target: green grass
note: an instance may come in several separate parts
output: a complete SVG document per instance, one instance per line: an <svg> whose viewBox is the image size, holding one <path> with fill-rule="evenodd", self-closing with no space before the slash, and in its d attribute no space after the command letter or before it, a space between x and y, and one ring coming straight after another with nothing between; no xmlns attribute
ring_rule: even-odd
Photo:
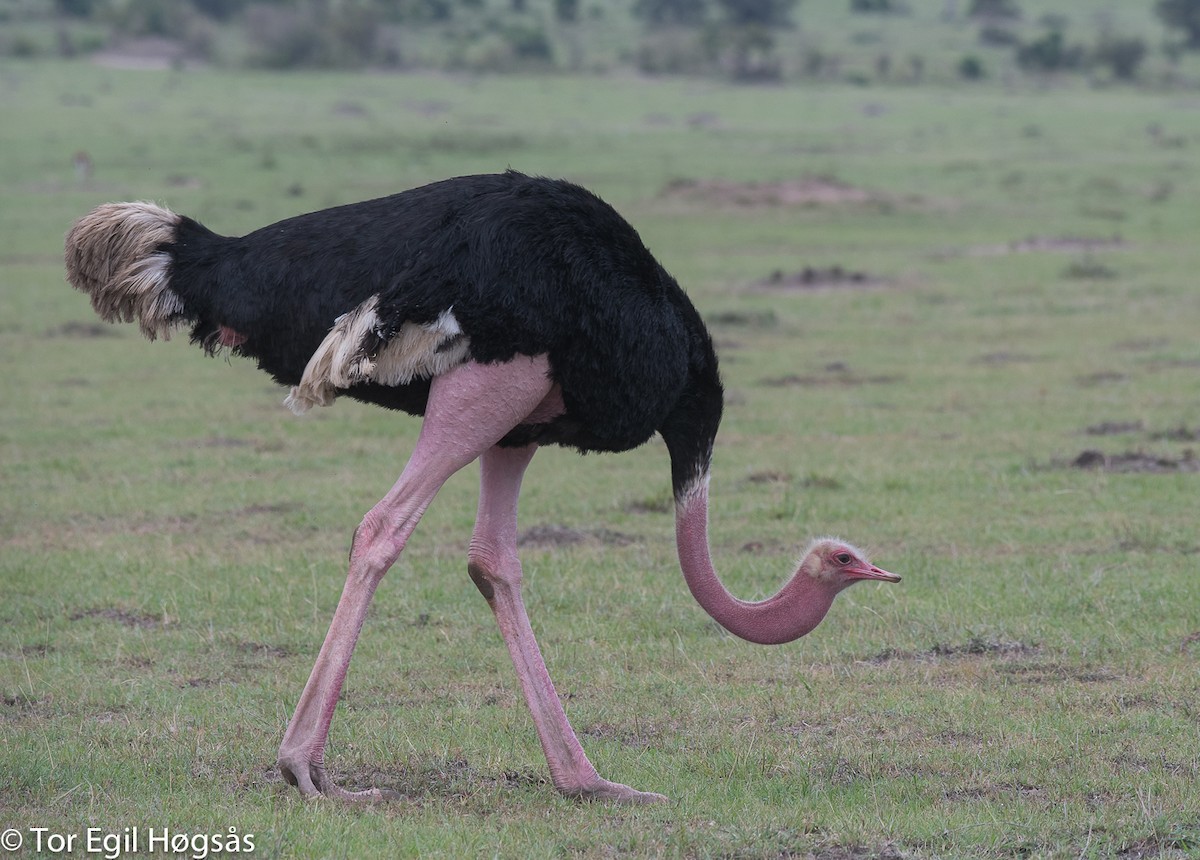
<svg viewBox="0 0 1200 860"><path fill-rule="evenodd" d="M1200 118L1190 96L1115 90L733 88L709 82L612 79L121 72L77 64L0 64L0 655L0 827L254 833L257 856L741 857L1180 857L1200 855L1197 613L1194 442L1156 434L1200 430L1196 293ZM346 401L297 420L280 405L284 393L246 362L207 360L184 339L149 345L130 327L92 329L92 310L62 280L61 237L73 219L103 200L152 198L233 234L312 208L378 195L444 176L509 167L582 181L616 204L714 322L729 398L715 463L712 537L717 564L734 592L751 599L774 591L807 535L834 532L872 547L877 563L906 577L899 587L857 586L809 638L765 649L724 636L690 599L674 560L666 454L658 441L618 458L542 451L526 479L521 522L581 530L588 541L525 549L529 611L575 728L603 775L673 798L653 809L576 804L556 796L498 633L464 570L476 490L473 469L451 479L376 597L332 731L329 766L346 785L393 787L403 799L371 809L302 802L274 773L274 752L337 602L351 530L400 472L418 423ZM759 207L665 193L674 179L775 182L809 176L869 191L868 202ZM755 285L773 273L836 266L870 275L870 286L779 291ZM1163 457L1183 469L1129 473L1069 465L1084 450ZM88 150L96 174L77 182L70 156ZM1133 426L1113 436L1085 432L1106 421Z"/></svg>

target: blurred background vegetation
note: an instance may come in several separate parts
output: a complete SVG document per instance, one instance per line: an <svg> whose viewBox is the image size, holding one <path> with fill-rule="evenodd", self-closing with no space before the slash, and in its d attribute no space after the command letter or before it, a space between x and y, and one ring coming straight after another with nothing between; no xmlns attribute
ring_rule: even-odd
<svg viewBox="0 0 1200 860"><path fill-rule="evenodd" d="M353 68L487 73L546 72L698 75L752 82L817 80L872 84L1053 82L1071 76L1099 86L1130 83L1158 88L1200 84L1200 0L809 0L473 0L0 0L0 55L27 58L111 53L113 61L274 68Z"/></svg>

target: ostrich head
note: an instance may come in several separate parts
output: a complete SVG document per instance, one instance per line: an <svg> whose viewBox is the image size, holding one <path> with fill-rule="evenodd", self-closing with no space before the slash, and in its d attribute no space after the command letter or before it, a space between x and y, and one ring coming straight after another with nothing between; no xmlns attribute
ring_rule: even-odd
<svg viewBox="0 0 1200 860"><path fill-rule="evenodd" d="M901 577L881 569L869 563L863 551L843 541L832 538L819 538L809 543L797 572L805 574L836 593L859 581L871 580L895 583L901 581Z"/></svg>

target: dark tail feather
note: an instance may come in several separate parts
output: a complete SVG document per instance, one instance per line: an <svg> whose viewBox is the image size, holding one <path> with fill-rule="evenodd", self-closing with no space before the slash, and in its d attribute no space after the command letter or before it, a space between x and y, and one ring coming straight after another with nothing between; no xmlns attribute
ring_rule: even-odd
<svg viewBox="0 0 1200 860"><path fill-rule="evenodd" d="M168 285L171 257L161 247L173 241L180 216L151 202L105 203L76 222L66 236L65 259L67 280L77 289L90 295L93 308L106 321L136 322L147 339L167 338L175 327L184 321L184 303Z"/></svg>

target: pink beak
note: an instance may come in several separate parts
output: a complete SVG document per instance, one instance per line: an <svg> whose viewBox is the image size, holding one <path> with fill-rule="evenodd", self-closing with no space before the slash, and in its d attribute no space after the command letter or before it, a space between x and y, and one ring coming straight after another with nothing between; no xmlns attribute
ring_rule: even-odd
<svg viewBox="0 0 1200 860"><path fill-rule="evenodd" d="M901 577L870 564L863 565L852 568L846 570L846 574L853 579L874 580L892 583L897 583L901 581Z"/></svg>

